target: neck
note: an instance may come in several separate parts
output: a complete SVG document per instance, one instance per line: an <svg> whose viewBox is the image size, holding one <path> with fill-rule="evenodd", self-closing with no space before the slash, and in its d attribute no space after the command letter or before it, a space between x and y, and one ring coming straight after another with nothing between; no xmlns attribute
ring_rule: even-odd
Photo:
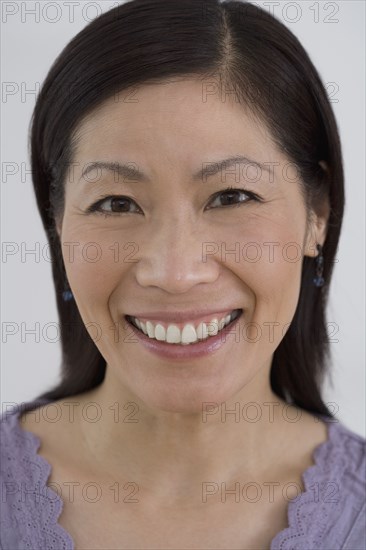
<svg viewBox="0 0 366 550"><path fill-rule="evenodd" d="M163 498L168 494L187 496L192 491L201 490L203 482L227 482L237 478L239 472L242 479L260 479L269 466L283 456L286 432L290 428L286 418L295 418L297 409L286 404L270 389L268 372L254 379L231 399L219 404L204 404L201 412L184 413L164 411L150 408L113 378L112 370L107 368L106 376L102 384L93 390L81 395L82 404L93 402L98 404L100 418L98 422L86 421L86 414L79 415L81 435L86 457L90 457L91 468L95 470L96 464L103 465L103 473L107 472L112 479L123 482L135 480L139 486L149 488L155 496Z"/></svg>

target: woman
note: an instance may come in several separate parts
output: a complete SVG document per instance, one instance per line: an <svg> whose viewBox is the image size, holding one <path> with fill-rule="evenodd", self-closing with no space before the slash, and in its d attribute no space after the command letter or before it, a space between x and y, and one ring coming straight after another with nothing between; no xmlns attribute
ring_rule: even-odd
<svg viewBox="0 0 366 550"><path fill-rule="evenodd" d="M359 549L364 547L365 440L335 420L322 398L321 388L329 357L325 311L344 208L343 167L337 125L322 82L300 43L280 22L256 6L240 2L132 0L100 16L78 34L56 60L45 81L35 107L31 136L32 171L37 203L52 250L54 280L62 331L62 382L21 408L15 408L2 416L2 548L92 549L171 548L270 549Z"/></svg>

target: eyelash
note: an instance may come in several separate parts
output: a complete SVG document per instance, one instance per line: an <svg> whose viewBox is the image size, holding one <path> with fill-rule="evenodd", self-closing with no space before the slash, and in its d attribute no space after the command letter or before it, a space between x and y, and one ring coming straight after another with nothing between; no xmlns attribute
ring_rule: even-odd
<svg viewBox="0 0 366 550"><path fill-rule="evenodd" d="M87 214L95 213L103 215L106 218L111 216L115 216L121 214L129 214L135 212L112 212L104 211L99 209L101 205L108 199L124 199L136 204L134 200L130 198L125 196L115 195L106 195L88 207L86 211ZM227 187L227 188L215 194L212 199L213 200L217 198L226 193L233 192L240 192L247 196L249 199L234 204L226 205L221 206L221 208L227 208L238 207L246 203L251 201L262 202L262 198L256 194L252 192L232 187Z"/></svg>

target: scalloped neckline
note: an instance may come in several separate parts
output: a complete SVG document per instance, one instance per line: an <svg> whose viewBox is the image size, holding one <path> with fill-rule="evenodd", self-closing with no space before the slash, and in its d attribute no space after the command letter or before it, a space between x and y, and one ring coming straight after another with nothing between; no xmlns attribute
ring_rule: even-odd
<svg viewBox="0 0 366 550"><path fill-rule="evenodd" d="M41 445L41 438L32 432L23 428L20 422L20 415L24 412L33 410L45 405L54 402L49 400L39 400L23 403L23 407L14 413L17 433L29 442L31 450L36 461L40 466L43 473L42 488L46 488L51 494L53 503L56 504L55 508L56 512L51 519L53 523L50 527L58 532L59 537L64 541L66 550L75 550L76 548L74 539L71 535L59 522L60 517L64 506L64 502L60 495L50 487L46 485L52 469L52 465L38 452ZM275 544L278 545L290 533L296 530L295 510L310 492L309 485L314 476L321 468L322 461L327 454L332 443L335 426L341 425L339 420L333 420L325 415L312 413L316 417L327 425L327 439L316 446L312 454L312 460L314 463L304 470L301 475L305 490L287 504L287 527L275 534L270 543L269 550L275 550Z"/></svg>

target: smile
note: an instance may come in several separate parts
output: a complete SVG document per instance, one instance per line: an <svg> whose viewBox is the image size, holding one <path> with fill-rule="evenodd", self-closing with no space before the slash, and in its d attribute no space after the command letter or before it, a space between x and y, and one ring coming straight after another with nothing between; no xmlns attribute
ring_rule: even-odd
<svg viewBox="0 0 366 550"><path fill-rule="evenodd" d="M200 340L206 340L216 335L226 327L230 323L240 316L242 309L236 309L222 318L214 317L208 320L197 323L193 322L184 323L168 324L161 321L154 322L127 315L126 319L136 328L151 339L172 344L184 345L193 344Z"/></svg>

